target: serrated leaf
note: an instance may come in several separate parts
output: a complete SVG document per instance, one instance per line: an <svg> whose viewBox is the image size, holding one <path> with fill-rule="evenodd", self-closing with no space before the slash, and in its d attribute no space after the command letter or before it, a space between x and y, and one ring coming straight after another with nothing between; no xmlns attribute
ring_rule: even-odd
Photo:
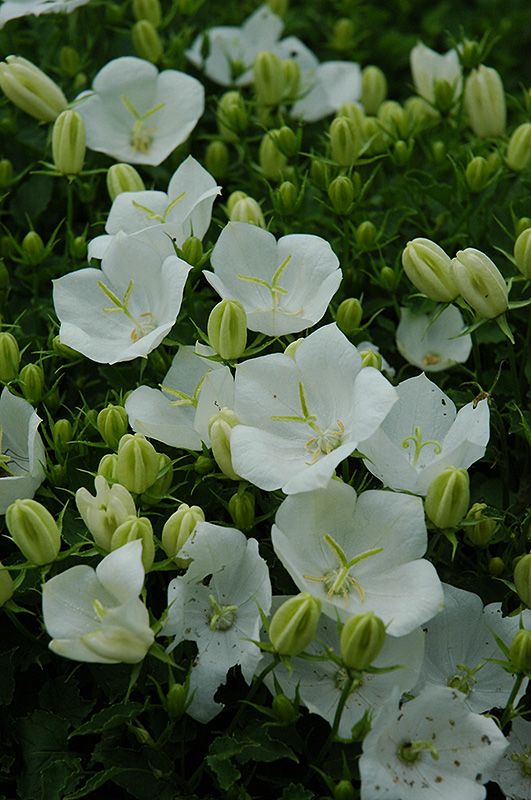
<svg viewBox="0 0 531 800"><path fill-rule="evenodd" d="M18 781L19 796L25 800L63 800L66 791L73 788L79 777L81 760L67 749L68 722L45 711L37 710L18 722L24 760L24 769Z"/></svg>
<svg viewBox="0 0 531 800"><path fill-rule="evenodd" d="M110 767L110 768L91 776L82 787L73 792L66 795L62 800L78 800L78 799L86 796L102 786L123 770L118 767Z"/></svg>
<svg viewBox="0 0 531 800"><path fill-rule="evenodd" d="M117 704L96 714L86 723L82 725L75 731L71 735L71 737L104 732L120 726L124 723L138 716L142 711L144 707L140 703L134 702Z"/></svg>

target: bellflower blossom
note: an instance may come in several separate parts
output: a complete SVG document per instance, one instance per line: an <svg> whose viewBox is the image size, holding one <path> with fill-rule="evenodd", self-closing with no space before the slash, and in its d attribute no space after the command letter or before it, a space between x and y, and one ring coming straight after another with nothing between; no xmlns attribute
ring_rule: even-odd
<svg viewBox="0 0 531 800"><path fill-rule="evenodd" d="M435 318L431 315L418 313L406 308L402 308L400 321L396 331L396 344L401 355L411 364L427 372L435 372L448 369L457 364L466 362L472 349L472 337L468 334L463 334L465 324L458 308L450 304Z"/></svg>
<svg viewBox="0 0 531 800"><path fill-rule="evenodd" d="M453 88L453 97L458 97L462 90L462 71L457 50L451 50L444 54L437 53L420 42L410 51L410 63L413 80L418 94L427 101L433 104L436 98L436 82L446 81Z"/></svg>
<svg viewBox="0 0 531 800"><path fill-rule="evenodd" d="M96 362L112 364L133 359L139 356L145 357L158 346L171 329L180 310L185 284L191 265L175 256L169 256L163 260L149 245L120 233L108 248L103 259L101 269L88 268L72 272L54 281L53 297L56 313L61 323L59 336L61 341Z"/></svg>
<svg viewBox="0 0 531 800"><path fill-rule="evenodd" d="M38 16L51 13L70 13L77 8L87 4L90 0L4 0L0 4L0 29L10 20L31 15Z"/></svg>
<svg viewBox="0 0 531 800"><path fill-rule="evenodd" d="M147 243L154 248L164 257L175 253L173 242L180 248L190 234L202 240L210 224L213 204L217 195L222 191L214 179L193 157L188 156L178 168L169 182L167 193L158 191L122 192L115 198L105 225L106 234L97 237L88 243L88 257L101 259L118 232L134 235L137 240Z"/></svg>
<svg viewBox="0 0 531 800"><path fill-rule="evenodd" d="M204 111L204 89L197 79L175 70L166 70L159 73L155 65L142 59L127 56L115 59L106 64L95 77L92 90L82 92L75 100L75 110L82 116L85 123L87 147L127 163L157 165L164 161L176 147L186 140Z"/></svg>
<svg viewBox="0 0 531 800"><path fill-rule="evenodd" d="M11 503L20 498L32 498L45 477L44 468L46 461L45 449L37 428L42 421L32 406L25 399L14 396L6 386L0 396L0 514L4 514Z"/></svg>
<svg viewBox="0 0 531 800"><path fill-rule="evenodd" d="M492 778L500 787L508 800L531 800L531 722L526 721L522 718L515 718L511 724L511 731L508 737L509 747L499 762Z"/></svg>
<svg viewBox="0 0 531 800"><path fill-rule="evenodd" d="M355 450L357 446L375 432L396 401L396 392L386 379L373 367L362 368L359 352L338 329L334 323L319 329L300 342L292 354L271 354L238 364L236 371L234 411L242 424L236 426L231 433L232 464L236 473L262 489L269 490L280 488L287 494L306 491L326 485L338 464Z"/></svg>
<svg viewBox="0 0 531 800"><path fill-rule="evenodd" d="M327 488L286 498L279 508L272 531L272 539L274 550L300 591L311 593L321 601L324 615L344 621L355 614L372 611L383 620L390 636L404 636L434 616L442 608L443 594L434 566L422 557L426 550L427 535L421 499L409 495L380 491L365 491L358 498L352 487L339 481L330 481Z"/></svg>
<svg viewBox="0 0 531 800"><path fill-rule="evenodd" d="M432 480L448 466L467 468L484 455L489 438L489 409L487 399L468 403L456 413L455 405L433 382L423 374L401 382L396 388L399 399L376 433L364 442L360 448L366 457L364 461L365 466L389 488L425 495Z"/></svg>
<svg viewBox="0 0 531 800"><path fill-rule="evenodd" d="M238 222L229 222L222 231L210 257L214 272L204 271L205 277L221 297L239 300L246 312L248 329L275 336L299 332L313 325L322 318L332 297L338 289L342 276L338 260L327 241L315 235L292 234L276 240L272 234L254 225Z"/></svg>

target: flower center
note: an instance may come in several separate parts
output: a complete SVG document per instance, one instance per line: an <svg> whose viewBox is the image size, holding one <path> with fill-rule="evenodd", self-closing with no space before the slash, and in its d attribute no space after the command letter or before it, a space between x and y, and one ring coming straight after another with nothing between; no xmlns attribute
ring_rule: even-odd
<svg viewBox="0 0 531 800"><path fill-rule="evenodd" d="M471 692L477 682L475 674L481 667L481 665L473 669L464 664L456 664L458 672L448 678L447 683L448 686L461 692L467 695Z"/></svg>
<svg viewBox="0 0 531 800"><path fill-rule="evenodd" d="M423 449L428 446L432 446L435 455L439 455L442 450L442 446L440 442L436 440L429 440L422 441L422 432L420 426L415 426L413 434L407 437L402 441L401 445L404 449L408 449L413 445L413 455L411 461L414 466L417 464Z"/></svg>
<svg viewBox="0 0 531 800"><path fill-rule="evenodd" d="M426 751L430 752L432 759L437 761L439 758L439 754L432 741L426 741L419 740L415 741L406 741L401 744L397 750L397 755L402 763L410 765L416 762L419 758L422 752Z"/></svg>
<svg viewBox="0 0 531 800"><path fill-rule="evenodd" d="M527 751L522 753L513 753L510 757L512 761L518 763L520 767L522 775L527 778L531 778L531 747L529 747Z"/></svg>
<svg viewBox="0 0 531 800"><path fill-rule="evenodd" d="M195 408L197 408L199 396L206 374L203 375L195 388L193 395L189 395L184 392L162 384L159 384L161 390L175 397L175 400L170 401L170 405L177 407L182 407L189 406Z"/></svg>
<svg viewBox="0 0 531 800"><path fill-rule="evenodd" d="M342 692L347 684L352 680L347 671L343 666L334 674L334 684L337 689ZM363 684L363 673L359 673L359 677L354 677L349 694L355 693Z"/></svg>
<svg viewBox="0 0 531 800"><path fill-rule="evenodd" d="M2 447L3 431L0 425L0 477L11 477L16 475L8 465L14 461L10 456L3 452Z"/></svg>
<svg viewBox="0 0 531 800"><path fill-rule="evenodd" d="M432 353L428 353L423 357L422 361L424 366L433 366L437 364L441 361L441 357L439 355Z"/></svg>
<svg viewBox="0 0 531 800"><path fill-rule="evenodd" d="M183 192L167 205L162 214L159 214L148 207L141 204L136 201L132 201L132 206L143 212L149 219L162 224L166 223L169 215L174 208L180 203L187 193Z"/></svg>
<svg viewBox="0 0 531 800"><path fill-rule="evenodd" d="M218 630L221 631L226 631L232 627L236 619L238 606L234 605L221 605L215 597L214 595L210 595L209 600L212 610L209 616L209 626L212 631Z"/></svg>
<svg viewBox="0 0 531 800"><path fill-rule="evenodd" d="M350 575L350 570L357 564L366 559L383 551L384 548L375 548L364 552L355 556L349 560L341 546L335 540L332 536L325 534L323 538L325 542L337 559L338 563L338 567L326 572L321 576L304 575L304 579L323 583L327 596L332 597L336 595L346 598L353 589L357 592L361 602L364 602L365 596L365 592L357 579Z"/></svg>
<svg viewBox="0 0 531 800"><path fill-rule="evenodd" d="M243 281L257 284L266 288L270 291L273 311L277 311L280 301L281 295L288 295L288 290L281 286L279 282L281 277L293 257L289 254L286 258L274 273L271 282L265 280L257 277L244 275L237 275L238 279Z"/></svg>
<svg viewBox="0 0 531 800"><path fill-rule="evenodd" d="M111 301L113 305L109 307L104 307L103 311L107 313L122 313L134 324L130 334L130 338L132 342L136 342L156 328L156 324L152 312L143 312L135 317L129 309L129 303L134 287L134 282L132 279L128 284L122 300L108 287L102 281L98 281L98 285L101 290Z"/></svg>
<svg viewBox="0 0 531 800"><path fill-rule="evenodd" d="M156 126L152 125L146 125L146 121L165 106L165 103L159 103L141 115L131 100L127 96L123 95L119 99L134 119L130 139L130 145L136 151L143 154L149 152L156 132Z"/></svg>

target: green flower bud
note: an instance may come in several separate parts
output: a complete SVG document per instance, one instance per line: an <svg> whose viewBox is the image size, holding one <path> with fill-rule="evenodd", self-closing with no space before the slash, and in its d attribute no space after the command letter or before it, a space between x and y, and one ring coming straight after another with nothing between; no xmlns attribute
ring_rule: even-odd
<svg viewBox="0 0 531 800"><path fill-rule="evenodd" d="M75 77L73 84L73 90L77 92L81 91L86 88L88 80L86 74L83 72L79 72Z"/></svg>
<svg viewBox="0 0 531 800"><path fill-rule="evenodd" d="M184 260L193 266L199 266L203 258L203 246L201 240L194 236L189 236L184 242L181 249Z"/></svg>
<svg viewBox="0 0 531 800"><path fill-rule="evenodd" d="M253 197L246 196L234 204L230 213L230 221L240 221L256 225L262 228L266 227L263 213L257 201Z"/></svg>
<svg viewBox="0 0 531 800"><path fill-rule="evenodd" d="M364 221L356 228L355 236L357 244L363 249L367 250L372 248L376 241L378 232L375 225L370 221Z"/></svg>
<svg viewBox="0 0 531 800"><path fill-rule="evenodd" d="M32 499L18 499L7 508L6 515L6 524L13 540L24 556L30 563L40 566L54 561L57 557L61 544L61 537L57 524L48 510L40 503Z"/></svg>
<svg viewBox="0 0 531 800"><path fill-rule="evenodd" d="M440 529L454 528L458 526L468 510L470 499L470 489L468 472L464 468L448 467L430 482L425 501L425 510L429 519Z"/></svg>
<svg viewBox="0 0 531 800"><path fill-rule="evenodd" d="M464 94L464 103L470 126L474 133L480 137L494 137L503 136L505 131L506 115L506 105L503 85L499 74L495 69L480 65L478 69L472 71L466 80Z"/></svg>
<svg viewBox="0 0 531 800"><path fill-rule="evenodd" d="M383 362L382 357L378 352L370 348L360 351L359 350L362 361L361 367L372 367L381 371Z"/></svg>
<svg viewBox="0 0 531 800"><path fill-rule="evenodd" d="M200 455L202 456L198 456L194 465L194 470L197 474L202 475L206 475L210 473L214 470L215 466L215 462L210 457L205 455Z"/></svg>
<svg viewBox="0 0 531 800"><path fill-rule="evenodd" d="M130 516L116 528L111 539L111 551L114 551L128 543L138 540L142 541L142 562L146 573L150 569L154 562L155 548L152 525L148 518L142 517Z"/></svg>
<svg viewBox="0 0 531 800"><path fill-rule="evenodd" d="M269 638L275 650L279 655L292 656L300 654L314 638L321 611L321 601L306 592L290 598L283 603L274 614L271 620L269 630Z"/></svg>
<svg viewBox="0 0 531 800"><path fill-rule="evenodd" d="M356 160L360 150L361 142L361 138L352 121L347 117L336 117L332 122L329 129L330 144L331 156L334 161L341 166L350 167Z"/></svg>
<svg viewBox="0 0 531 800"><path fill-rule="evenodd" d="M74 360L79 358L81 356L78 352L66 345L61 342L59 335L56 335L52 341L52 348L55 355L62 358L69 360Z"/></svg>
<svg viewBox="0 0 531 800"><path fill-rule="evenodd" d="M328 164L323 160L315 158L311 161L310 174L311 182L320 189L327 189L329 182L329 171Z"/></svg>
<svg viewBox="0 0 531 800"><path fill-rule="evenodd" d="M531 630L521 629L514 637L510 646L509 653L510 660L518 673L528 674L531 673Z"/></svg>
<svg viewBox="0 0 531 800"><path fill-rule="evenodd" d="M229 512L234 523L239 530L246 532L253 528L255 521L255 497L252 491L238 491L229 499L228 506Z"/></svg>
<svg viewBox="0 0 531 800"><path fill-rule="evenodd" d="M296 133L288 126L285 125L276 131L272 131L276 147L288 158L292 157L298 154L299 150L299 139Z"/></svg>
<svg viewBox="0 0 531 800"><path fill-rule="evenodd" d="M441 162L446 157L447 149L445 142L441 140L436 140L432 142L431 147L433 157L436 162Z"/></svg>
<svg viewBox="0 0 531 800"><path fill-rule="evenodd" d="M109 404L97 414L97 429L106 445L113 450L117 450L121 438L127 433L128 427L128 416L126 410L121 406Z"/></svg>
<svg viewBox="0 0 531 800"><path fill-rule="evenodd" d="M142 434L125 434L119 441L116 465L116 479L132 493L140 494L152 486L157 478L159 470L159 461L158 454L152 444Z"/></svg>
<svg viewBox="0 0 531 800"><path fill-rule="evenodd" d="M389 139L383 130L381 125L375 117L368 117L364 120L361 133L367 154L373 155L385 152L387 148Z"/></svg>
<svg viewBox="0 0 531 800"><path fill-rule="evenodd" d="M266 0L269 6L273 13L280 17L285 17L289 4L289 0Z"/></svg>
<svg viewBox="0 0 531 800"><path fill-rule="evenodd" d="M498 577L502 575L505 569L505 563L501 557L493 557L489 559L488 568L489 574L495 577Z"/></svg>
<svg viewBox="0 0 531 800"><path fill-rule="evenodd" d="M65 45L59 50L59 64L62 72L69 77L74 77L78 71L80 66L80 59L78 51L71 46Z"/></svg>
<svg viewBox="0 0 531 800"><path fill-rule="evenodd" d="M155 505L168 494L173 481L173 466L172 459L166 454L158 453L159 463L159 476L146 492L142 493L141 498L141 502L145 505Z"/></svg>
<svg viewBox="0 0 531 800"><path fill-rule="evenodd" d="M207 324L207 331L210 344L223 359L229 361L236 360L242 356L246 348L247 336L247 318L245 310L239 301L226 298L216 305L210 313Z"/></svg>
<svg viewBox="0 0 531 800"><path fill-rule="evenodd" d="M137 21L146 20L150 22L155 28L160 25L162 16L160 4L159 0L133 0L133 15Z"/></svg>
<svg viewBox="0 0 531 800"><path fill-rule="evenodd" d="M24 366L21 370L18 377L19 384L23 395L26 400L33 405L38 404L42 399L44 392L44 382L45 382L43 369L40 365L32 363Z"/></svg>
<svg viewBox="0 0 531 800"><path fill-rule="evenodd" d="M480 45L477 41L465 39L458 51L461 63L466 69L474 69L479 65L481 58L481 49Z"/></svg>
<svg viewBox="0 0 531 800"><path fill-rule="evenodd" d="M459 295L459 290L453 278L452 263L451 259L440 246L428 239L422 238L417 238L407 243L402 255L402 264L409 279L418 290L435 302L451 302Z"/></svg>
<svg viewBox="0 0 531 800"><path fill-rule="evenodd" d="M238 202L248 197L246 193L240 190L238 190L231 193L228 198L226 203L226 207L229 218L233 209Z"/></svg>
<svg viewBox="0 0 531 800"><path fill-rule="evenodd" d="M118 163L111 166L107 171L106 182L108 193L112 202L120 194L124 192L137 192L145 190L145 186L141 177L135 168L131 165L124 163Z"/></svg>
<svg viewBox="0 0 531 800"><path fill-rule="evenodd" d="M527 122L518 126L510 137L507 149L506 158L506 162L509 168L516 172L521 172L525 170L531 162L531 123Z"/></svg>
<svg viewBox="0 0 531 800"><path fill-rule="evenodd" d="M340 638L340 650L342 661L347 668L362 671L368 668L378 656L384 644L385 638L385 626L382 620L372 612L366 612L349 618L342 628Z"/></svg>
<svg viewBox="0 0 531 800"><path fill-rule="evenodd" d="M197 522L205 522L205 515L202 509L198 506L190 506L183 502L178 508L168 519L164 525L162 533L162 546L168 558L175 558L195 529Z"/></svg>
<svg viewBox="0 0 531 800"><path fill-rule="evenodd" d="M439 113L425 100L421 97L414 95L406 100L404 106L409 122L409 130L413 132L419 132L439 121L440 117Z"/></svg>
<svg viewBox="0 0 531 800"><path fill-rule="evenodd" d="M73 428L71 423L68 419L62 418L55 422L52 428L52 435L55 452L58 457L64 453L72 439L73 433Z"/></svg>
<svg viewBox="0 0 531 800"><path fill-rule="evenodd" d="M440 79L434 81L434 103L437 109L442 113L448 112L453 107L455 96L455 86L446 79Z"/></svg>
<svg viewBox="0 0 531 800"><path fill-rule="evenodd" d="M353 20L349 18L340 18L335 22L332 33L330 44L332 49L345 53L352 50L355 45L355 29Z"/></svg>
<svg viewBox="0 0 531 800"><path fill-rule="evenodd" d="M21 110L40 121L52 123L67 106L67 101L63 93L57 84L31 62L21 57L11 55L6 57L6 62L0 63L0 87L8 98Z"/></svg>
<svg viewBox="0 0 531 800"><path fill-rule="evenodd" d="M237 142L240 135L246 131L249 121L244 99L239 91L230 91L223 94L218 102L216 117L216 121L221 138L228 142Z"/></svg>
<svg viewBox="0 0 531 800"><path fill-rule="evenodd" d="M528 279L531 279L531 227L528 227L521 232L515 241L514 250L514 257L516 266L521 273Z"/></svg>
<svg viewBox="0 0 531 800"><path fill-rule="evenodd" d="M25 260L29 265L36 266L42 262L46 255L46 250L42 239L36 231L30 231L25 236L22 242L22 249L24 253Z"/></svg>
<svg viewBox="0 0 531 800"><path fill-rule="evenodd" d="M531 227L531 217L522 217L514 221L515 234L517 237L525 230Z"/></svg>
<svg viewBox="0 0 531 800"><path fill-rule="evenodd" d="M0 188L4 188L9 186L12 182L13 178L13 167L12 162L8 159L0 159Z"/></svg>
<svg viewBox="0 0 531 800"><path fill-rule="evenodd" d="M156 64L161 58L163 51L163 46L159 35L153 24L146 19L141 19L133 25L131 33L133 46L139 57Z"/></svg>
<svg viewBox="0 0 531 800"><path fill-rule="evenodd" d="M480 251L473 248L468 248L462 251L458 251L452 262L452 276L460 294L471 307L482 317L486 319L494 318L505 312L508 307L508 289L503 277L491 259Z"/></svg>
<svg viewBox="0 0 531 800"><path fill-rule="evenodd" d="M348 336L352 335L359 329L363 313L363 308L358 298L347 298L341 302L337 310L336 319L336 323L341 331Z"/></svg>
<svg viewBox="0 0 531 800"><path fill-rule="evenodd" d="M521 557L516 565L513 578L517 594L524 605L531 609L531 553Z"/></svg>
<svg viewBox="0 0 531 800"><path fill-rule="evenodd" d="M335 118L347 117L350 120L358 134L361 134L366 117L363 109L356 103L348 102L342 104L339 108Z"/></svg>
<svg viewBox="0 0 531 800"><path fill-rule="evenodd" d="M180 719L186 711L188 691L186 685L175 683L169 690L166 697L166 708L171 719L176 720Z"/></svg>
<svg viewBox="0 0 531 800"><path fill-rule="evenodd" d="M491 517L486 516L482 513L486 507L486 503L475 503L470 509L465 519L466 522L474 521L475 525L468 525L464 528L466 538L470 544L479 547L484 547L488 545L492 539L498 527L498 522Z"/></svg>
<svg viewBox="0 0 531 800"><path fill-rule="evenodd" d="M287 216L292 214L299 208L302 198L296 186L291 181L284 181L276 191L274 196L275 198L277 210L282 214Z"/></svg>
<svg viewBox="0 0 531 800"><path fill-rule="evenodd" d="M220 140L216 140L209 143L205 152L205 164L208 171L216 178L224 178L228 171L230 164L230 157L228 149L225 143Z"/></svg>
<svg viewBox="0 0 531 800"><path fill-rule="evenodd" d="M351 210L355 195L354 187L350 178L344 174L333 179L328 186L328 195L334 210L338 215L345 216L349 214Z"/></svg>
<svg viewBox="0 0 531 800"><path fill-rule="evenodd" d="M370 65L362 69L362 87L361 102L367 114L373 115L376 114L380 106L384 101L387 95L387 81L384 73L379 67Z"/></svg>
<svg viewBox="0 0 531 800"><path fill-rule="evenodd" d="M254 88L258 104L268 107L271 107L279 105L283 97L285 87L284 80L284 72L281 59L274 52L264 51L257 54L254 64Z"/></svg>
<svg viewBox="0 0 531 800"><path fill-rule="evenodd" d="M297 97L299 93L300 81L300 68L297 62L293 59L287 59L282 61L282 67L284 84L283 99L288 102L293 102Z"/></svg>
<svg viewBox="0 0 531 800"><path fill-rule="evenodd" d="M480 193L486 186L490 177L490 170L486 159L480 156L472 158L468 164L465 171L465 179L468 187L472 193Z"/></svg>
<svg viewBox="0 0 531 800"><path fill-rule="evenodd" d="M230 437L232 428L239 424L239 420L232 410L224 407L219 413L210 418L208 428L212 451L215 460L222 472L228 477L234 480L238 480L241 478L235 472L232 463L230 444Z"/></svg>
<svg viewBox="0 0 531 800"><path fill-rule="evenodd" d="M351 781L345 779L338 782L334 788L333 793L334 800L355 800L356 794L352 785Z"/></svg>
<svg viewBox="0 0 531 800"><path fill-rule="evenodd" d="M392 268L388 266L384 266L380 271L379 276L379 281L383 288L394 291L398 285L400 278L399 274L392 269Z"/></svg>
<svg viewBox="0 0 531 800"><path fill-rule="evenodd" d="M288 697L281 693L273 697L272 708L273 713L278 720L286 725L295 723L299 716L299 711Z"/></svg>
<svg viewBox="0 0 531 800"><path fill-rule="evenodd" d="M401 138L407 138L410 131L409 119L406 111L398 102L389 100L383 102L380 106L377 112L377 118L384 131L389 135Z"/></svg>
<svg viewBox="0 0 531 800"><path fill-rule="evenodd" d="M278 148L276 143L277 137L276 138L277 131L268 131L264 136L261 141L259 149L259 162L263 174L267 179L280 181L287 165L287 161L286 157Z"/></svg>
<svg viewBox="0 0 531 800"><path fill-rule="evenodd" d="M14 595L14 582L6 568L5 568L0 561L0 608Z"/></svg>
<svg viewBox="0 0 531 800"><path fill-rule="evenodd" d="M403 166L408 163L411 157L414 145L414 141L410 138L407 142L401 139L394 143L392 150L392 156L394 163L399 166Z"/></svg>
<svg viewBox="0 0 531 800"><path fill-rule="evenodd" d="M20 351L16 338L10 333L4 331L0 333L0 381L4 383L8 383L15 380L18 376L19 372L20 358Z"/></svg>
<svg viewBox="0 0 531 800"><path fill-rule="evenodd" d="M82 235L73 238L70 243L70 253L73 258L81 260L85 260L87 255L87 244L86 237Z"/></svg>

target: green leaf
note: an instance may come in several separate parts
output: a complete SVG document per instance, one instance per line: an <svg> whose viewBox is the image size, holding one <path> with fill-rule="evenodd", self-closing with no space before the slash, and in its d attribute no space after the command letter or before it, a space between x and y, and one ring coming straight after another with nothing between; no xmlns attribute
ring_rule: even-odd
<svg viewBox="0 0 531 800"><path fill-rule="evenodd" d="M62 677L49 681L45 684L39 694L39 705L41 709L49 711L73 723L78 724L85 718L90 711L93 704L84 700L77 685L72 678L66 682Z"/></svg>
<svg viewBox="0 0 531 800"><path fill-rule="evenodd" d="M290 783L284 790L279 800L311 800L316 796L313 792L305 788L302 784L298 783L296 784Z"/></svg>
<svg viewBox="0 0 531 800"><path fill-rule="evenodd" d="M67 792L73 789L79 778L81 759L67 751L67 742L68 722L45 711L37 710L19 722L19 730L24 762L24 768L18 782L19 796L25 800L62 800Z"/></svg>
<svg viewBox="0 0 531 800"><path fill-rule="evenodd" d="M116 767L110 767L91 776L82 787L71 793L65 796L63 800L78 800L78 798L86 797L86 796L102 786L116 775L123 771L122 768Z"/></svg>
<svg viewBox="0 0 531 800"><path fill-rule="evenodd" d="M70 737L104 732L120 726L125 722L129 721L137 717L142 711L144 707L141 703L134 702L115 705L96 714L86 723L82 725L70 735Z"/></svg>

